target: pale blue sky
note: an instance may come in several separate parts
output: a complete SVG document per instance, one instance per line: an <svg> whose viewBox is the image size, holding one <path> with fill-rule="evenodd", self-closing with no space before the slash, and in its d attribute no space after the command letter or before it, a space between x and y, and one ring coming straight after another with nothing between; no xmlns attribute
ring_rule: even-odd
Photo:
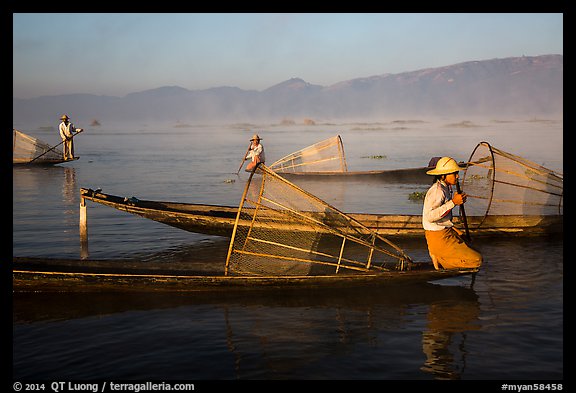
<svg viewBox="0 0 576 393"><path fill-rule="evenodd" d="M13 81L14 97L21 98L74 93L120 96L133 92L174 85L193 90L222 86L233 86L248 90L262 90L293 77L299 77L312 84L327 86L349 79L443 66L474 60L549 54L563 54L563 15L538 13L406 14L315 13L311 14L194 14L147 13L143 14L99 14L15 13L13 17Z"/></svg>

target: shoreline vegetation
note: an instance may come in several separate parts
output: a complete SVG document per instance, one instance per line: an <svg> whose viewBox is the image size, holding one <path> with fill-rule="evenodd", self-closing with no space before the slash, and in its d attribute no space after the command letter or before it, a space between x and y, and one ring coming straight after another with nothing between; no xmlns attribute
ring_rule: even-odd
<svg viewBox="0 0 576 393"><path fill-rule="evenodd" d="M430 120L416 119L398 119L387 121L375 121L371 122L351 121L334 122L317 120L306 117L301 119L283 118L278 122L243 122L223 124L197 123L191 123L178 121L174 124L165 126L180 129L203 129L209 127L224 127L234 129L267 129L291 127L332 128L336 127L343 128L353 131L398 131L414 129L419 127L433 124L440 127L470 129L484 127L489 127L495 124L519 124L524 123L548 125L562 124L563 118L539 118L535 117L514 119L487 118L480 121L467 119L454 121L449 119L434 119ZM40 125L31 129L44 132L53 132L57 128L52 125ZM92 118L88 123L93 127L101 127L101 121ZM158 124L142 124L138 127L164 127ZM19 129L15 124L14 128Z"/></svg>
<svg viewBox="0 0 576 393"><path fill-rule="evenodd" d="M260 123L233 123L226 126L236 129L251 129L273 127L283 127L287 126L292 127L304 126L325 127L333 127L337 126L344 127L351 127L350 130L372 131L379 130L395 130L412 129L410 126L430 124L433 121L416 119L402 119L385 122L324 122L307 118L300 120L296 120L288 118L283 118L280 122L264 124ZM464 120L457 122L446 122L443 126L449 128L468 128L485 127L493 124L524 123L522 122L532 123L555 124L562 120L554 119L529 118L516 120L504 119L487 119L488 124L479 124L471 120ZM179 123L172 126L175 128L191 128L211 126L216 125Z"/></svg>

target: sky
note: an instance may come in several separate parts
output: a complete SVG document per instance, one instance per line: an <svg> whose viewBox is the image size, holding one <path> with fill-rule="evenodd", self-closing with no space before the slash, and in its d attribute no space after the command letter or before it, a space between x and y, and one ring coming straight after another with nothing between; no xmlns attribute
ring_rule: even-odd
<svg viewBox="0 0 576 393"><path fill-rule="evenodd" d="M170 13L13 13L13 97L20 98L79 93L122 97L130 93L166 86L177 86L192 90L224 86L261 91L291 78L300 78L314 85L328 86L350 79L439 67L475 60L563 53L563 13L469 13L465 14L399 13L326 13L248 13L244 14Z"/></svg>

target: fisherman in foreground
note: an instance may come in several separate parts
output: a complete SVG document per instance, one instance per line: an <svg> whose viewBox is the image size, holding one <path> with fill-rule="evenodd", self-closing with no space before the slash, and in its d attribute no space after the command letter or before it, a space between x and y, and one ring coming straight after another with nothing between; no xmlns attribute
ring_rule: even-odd
<svg viewBox="0 0 576 393"><path fill-rule="evenodd" d="M457 184L459 177L458 172L463 169L452 157L442 157L436 163L434 169L428 170L426 174L435 176L434 182L426 194L423 208L422 221L429 252L435 268L440 269L479 268L482 263L482 257L480 253L469 246L464 240L462 231L455 227L452 221L452 210L455 206L464 204L468 195L464 193L452 193L452 186Z"/></svg>

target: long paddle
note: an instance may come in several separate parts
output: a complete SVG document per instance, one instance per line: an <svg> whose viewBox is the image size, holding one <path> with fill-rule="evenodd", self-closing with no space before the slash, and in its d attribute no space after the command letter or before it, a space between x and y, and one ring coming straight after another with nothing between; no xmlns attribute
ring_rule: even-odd
<svg viewBox="0 0 576 393"><path fill-rule="evenodd" d="M246 159L246 156L248 153L252 144L252 142L250 142L250 143L245 154L244 155L239 168L236 174L238 175Z"/></svg>
<svg viewBox="0 0 576 393"><path fill-rule="evenodd" d="M460 205L460 213L464 224L466 236L465 236L467 241L471 241L467 220L464 205L464 203ZM456 184L456 188L458 193L460 194L462 193L459 182L457 179Z"/></svg>
<svg viewBox="0 0 576 393"><path fill-rule="evenodd" d="M31 163L37 159L43 156L49 152L53 150L57 147L64 143L67 140L63 140L63 141L49 149L43 153L31 160L29 163ZM74 134L72 137L73 137L84 131L84 129L82 129L82 130L75 133Z"/></svg>

